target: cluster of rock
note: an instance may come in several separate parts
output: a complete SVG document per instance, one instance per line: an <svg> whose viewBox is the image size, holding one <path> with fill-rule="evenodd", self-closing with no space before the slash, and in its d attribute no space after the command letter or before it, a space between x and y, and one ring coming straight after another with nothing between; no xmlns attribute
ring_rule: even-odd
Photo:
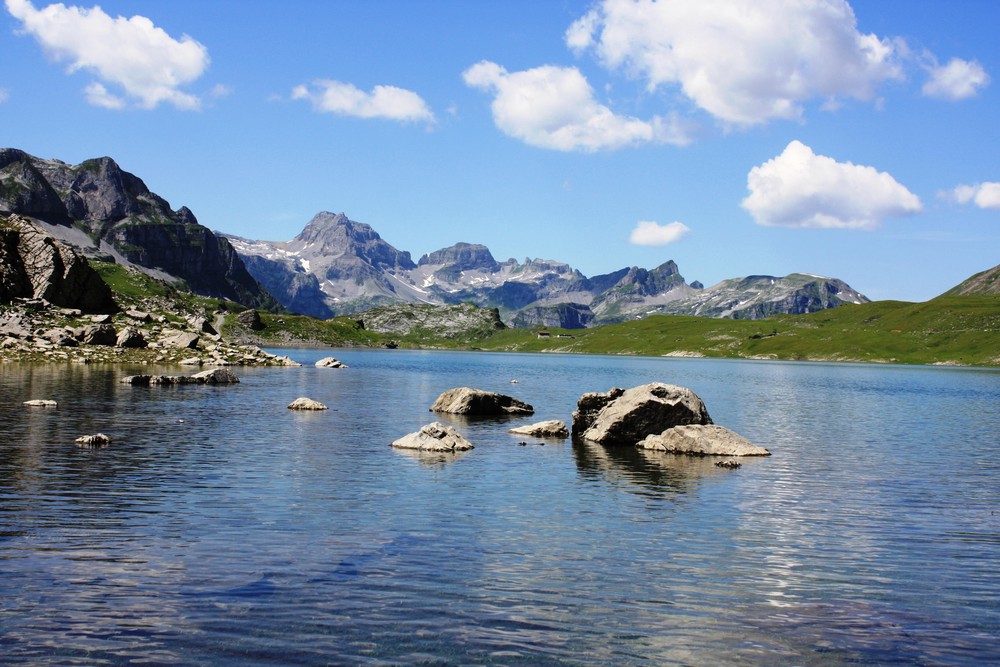
<svg viewBox="0 0 1000 667"><path fill-rule="evenodd" d="M222 384L235 384L240 382L239 378L231 371L227 369L210 369L191 375L149 375L143 374L126 376L120 379L119 383L135 386L203 384L215 385Z"/></svg>
<svg viewBox="0 0 1000 667"><path fill-rule="evenodd" d="M77 309L58 307L44 300L37 299L13 304L0 310L0 360L108 362L173 363L188 365L298 365L289 359L268 353L256 346L230 343L221 336L205 316L191 313L183 316L173 304L150 304L162 312L171 313L170 317L132 308L113 314L87 314Z"/></svg>
<svg viewBox="0 0 1000 667"><path fill-rule="evenodd" d="M662 383L651 383L626 390L614 388L604 393L587 393L580 398L573 419L572 435L576 438L606 446L630 446L678 454L737 457L770 455L768 450L754 445L733 431L713 423L702 400L688 388ZM532 414L535 410L528 404L503 394L462 387L442 392L430 411L471 416L506 416ZM392 447L439 452L468 450L474 447L451 426L434 422L391 443ZM564 423L556 419L513 429L508 432L542 438L564 438L570 435ZM727 464L722 467L737 468L738 464Z"/></svg>
<svg viewBox="0 0 1000 667"><path fill-rule="evenodd" d="M605 393L589 393L582 396L573 415L573 435L585 440L604 445L623 445L680 454L729 456L765 456L771 454L766 449L756 446L727 428L714 424L702 400L688 388L662 383L651 383L626 390L614 388Z"/></svg>

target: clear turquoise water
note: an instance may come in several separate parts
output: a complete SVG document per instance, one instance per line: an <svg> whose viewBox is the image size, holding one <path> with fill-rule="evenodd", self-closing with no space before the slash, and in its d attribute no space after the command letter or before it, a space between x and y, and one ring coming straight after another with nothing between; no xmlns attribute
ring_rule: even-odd
<svg viewBox="0 0 1000 667"><path fill-rule="evenodd" d="M130 368L0 366L0 665L614 664L627 665L1000 664L1000 372L968 369L543 355L335 350L350 369L242 369L236 387L131 387L116 383ZM691 387L704 399L713 418L773 452L734 471L716 468L709 459L654 455L556 440L521 447L507 428L544 419L568 420L581 393L662 380ZM453 422L477 448L457 457L419 457L390 448L387 443L437 418L427 409L440 392L458 385L509 393L536 406L533 418ZM114 438L107 450L79 449L73 439L99 431ZM306 395L332 407L323 413L294 413L285 405ZM20 404L31 397L59 400L56 409L27 409ZM330 351L292 350L292 357L309 364Z"/></svg>

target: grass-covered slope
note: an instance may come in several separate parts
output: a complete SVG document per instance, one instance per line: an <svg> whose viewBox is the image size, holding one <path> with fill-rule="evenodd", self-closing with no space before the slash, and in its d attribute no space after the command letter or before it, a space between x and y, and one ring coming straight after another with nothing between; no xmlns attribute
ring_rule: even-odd
<svg viewBox="0 0 1000 667"><path fill-rule="evenodd" d="M480 342L480 348L495 350L749 358L927 364L1000 365L1000 296L941 297L925 303L885 301L843 306L811 314L778 316L758 321L724 320L683 316L656 316L636 321L584 330L523 330L507 330Z"/></svg>

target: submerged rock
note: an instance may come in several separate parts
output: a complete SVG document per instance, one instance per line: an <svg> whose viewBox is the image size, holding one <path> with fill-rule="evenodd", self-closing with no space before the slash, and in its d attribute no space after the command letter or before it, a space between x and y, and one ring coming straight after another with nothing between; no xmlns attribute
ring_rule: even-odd
<svg viewBox="0 0 1000 667"><path fill-rule="evenodd" d="M468 441L452 427L438 422L434 422L424 426L418 431L407 435L391 443L391 447L427 451L452 452L473 449L473 445Z"/></svg>
<svg viewBox="0 0 1000 667"><path fill-rule="evenodd" d="M58 403L54 400L40 399L34 399L32 400L24 401L23 404L24 406L33 407L57 407Z"/></svg>
<svg viewBox="0 0 1000 667"><path fill-rule="evenodd" d="M606 445L634 445L647 436L661 433L667 429L677 426L693 424L713 424L703 401L689 388L662 383L651 383L623 391L616 388L605 394L586 394L581 398L574 416L573 433L587 440Z"/></svg>
<svg viewBox="0 0 1000 667"><path fill-rule="evenodd" d="M565 438L569 436L569 432L566 424L560 420L549 420L530 425L510 429L509 433L539 437Z"/></svg>
<svg viewBox="0 0 1000 667"><path fill-rule="evenodd" d="M327 410L328 408L325 404L306 397L299 397L287 406L289 410L318 411Z"/></svg>
<svg viewBox="0 0 1000 667"><path fill-rule="evenodd" d="M132 375L121 378L118 383L136 386L165 385L208 384L235 384L240 382L239 378L231 371L227 369L213 369L187 376L159 375Z"/></svg>
<svg viewBox="0 0 1000 667"><path fill-rule="evenodd" d="M487 416L533 414L534 410L532 406L510 396L466 387L449 389L441 394L432 406L429 411L436 412L474 416Z"/></svg>
<svg viewBox="0 0 1000 667"><path fill-rule="evenodd" d="M657 435L650 435L637 444L641 448L680 454L722 456L767 456L771 454L767 449L754 445L741 436L726 428L718 425L687 425L670 428Z"/></svg>

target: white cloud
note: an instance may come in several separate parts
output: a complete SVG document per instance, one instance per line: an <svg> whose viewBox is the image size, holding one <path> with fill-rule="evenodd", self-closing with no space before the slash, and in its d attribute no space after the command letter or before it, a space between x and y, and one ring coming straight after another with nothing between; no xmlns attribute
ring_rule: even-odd
<svg viewBox="0 0 1000 667"><path fill-rule="evenodd" d="M987 209L1000 209L1000 182L984 182L971 185L959 185L944 196L962 204L973 203L980 208Z"/></svg>
<svg viewBox="0 0 1000 667"><path fill-rule="evenodd" d="M740 203L760 225L802 228L827 228L874 229L886 218L916 214L922 210L920 199L885 172L880 172L872 167L838 162L829 157L816 155L808 146L793 140L779 156L751 169L746 180L750 194Z"/></svg>
<svg viewBox="0 0 1000 667"><path fill-rule="evenodd" d="M935 63L927 68L930 78L922 87L922 93L930 97L956 101L975 96L981 88L985 87L989 83L990 78L983 67L977 61L968 61L957 58L952 58L947 65L939 66Z"/></svg>
<svg viewBox="0 0 1000 667"><path fill-rule="evenodd" d="M9 98L9 91L4 88L0 88L0 104L6 102Z"/></svg>
<svg viewBox="0 0 1000 667"><path fill-rule="evenodd" d="M495 94L491 107L495 124L504 133L533 146L564 151L592 151L614 149L646 143L662 143L684 145L690 142L687 130L675 116L655 117L649 121L615 114L612 110L596 101L591 87L579 70L548 65L512 73L493 62L483 61L466 69L462 76L466 84Z"/></svg>
<svg viewBox="0 0 1000 667"><path fill-rule="evenodd" d="M629 239L632 244L644 246L662 246L679 240L691 230L682 223L676 221L665 225L661 225L652 221L639 221L631 233Z"/></svg>
<svg viewBox="0 0 1000 667"><path fill-rule="evenodd" d="M381 118L406 122L422 122L433 123L435 118L429 107L421 97L412 91L392 86L376 85L369 94L350 84L332 80L317 80L311 86L299 85L292 92L293 99L309 99L316 111L363 118Z"/></svg>
<svg viewBox="0 0 1000 667"><path fill-rule="evenodd" d="M678 84L685 95L701 108L728 125L745 126L764 123L772 119L800 119L804 101L846 97L871 101L879 85L887 80L903 78L895 44L872 34L859 34L854 13L845 0L812 0L806 3L783 0L756 0L747 3L728 0L602 0L597 7L571 25L565 36L567 45L578 53L592 48L606 68L623 70L646 81L649 89Z"/></svg>
<svg viewBox="0 0 1000 667"><path fill-rule="evenodd" d="M201 104L199 98L179 89L201 76L209 65L208 49L187 35L176 41L144 16L113 18L96 6L90 9L60 4L51 4L38 11L29 0L6 0L6 6L11 15L22 22L24 31L33 36L49 55L56 60L69 62L69 72L86 71L96 76L100 81L89 84L85 90L88 102L109 108L121 108L131 99L141 108L152 109L164 102L181 109L197 109ZM105 84L119 86L126 97L110 93Z"/></svg>

